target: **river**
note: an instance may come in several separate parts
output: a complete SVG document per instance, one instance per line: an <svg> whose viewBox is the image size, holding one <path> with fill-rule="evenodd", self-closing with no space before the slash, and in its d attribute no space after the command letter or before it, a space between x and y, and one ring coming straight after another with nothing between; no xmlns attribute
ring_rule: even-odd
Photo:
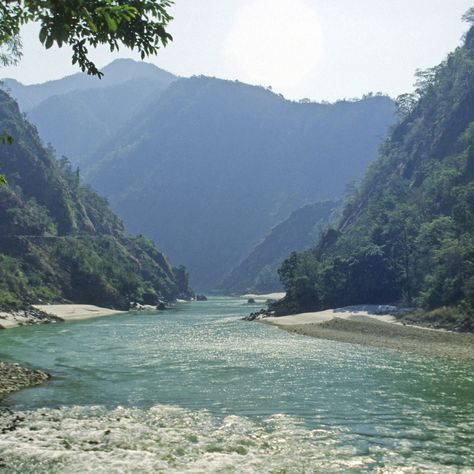
<svg viewBox="0 0 474 474"><path fill-rule="evenodd" d="M433 472L474 473L474 364L445 360L298 336L266 325L240 321L252 309L244 300L214 297L210 301L180 304L168 312L129 314L72 323L23 327L0 332L0 357L46 370L55 376L50 383L13 394L3 402L19 420L15 428L0 434L0 471L22 473L147 472L182 473L276 473L345 472L406 473Z"/></svg>

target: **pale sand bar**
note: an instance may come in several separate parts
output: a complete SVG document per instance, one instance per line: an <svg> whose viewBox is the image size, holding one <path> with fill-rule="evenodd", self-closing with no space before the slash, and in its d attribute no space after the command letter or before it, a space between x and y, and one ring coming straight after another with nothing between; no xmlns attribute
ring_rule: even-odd
<svg viewBox="0 0 474 474"><path fill-rule="evenodd" d="M374 309L377 307L362 306L357 307L350 307L337 309L333 309L316 312L304 313L294 315L278 317L269 317L265 318L265 322L272 323L279 326L298 325L320 323L333 320L334 318L347 319L351 319L362 316L367 318L371 318L375 320L389 323L390 322L396 322L396 317L389 315L379 315L375 314Z"/></svg>
<svg viewBox="0 0 474 474"><path fill-rule="evenodd" d="M279 300L285 297L286 293L284 292L274 292L276 293L260 294L246 294L241 296L241 298L249 299L262 300L264 301L269 300Z"/></svg>
<svg viewBox="0 0 474 474"><path fill-rule="evenodd" d="M27 325L61 321L73 321L115 315L125 312L91 305L71 304L57 304L55 305L34 305L32 310L27 309L23 310L8 312L0 312L0 329L8 329L20 326ZM36 309L53 317L43 317L46 315L34 314Z"/></svg>
<svg viewBox="0 0 474 474"><path fill-rule="evenodd" d="M34 307L44 312L57 317L65 321L74 321L106 316L111 316L125 312L91 305L71 304L59 304L57 305L34 305Z"/></svg>
<svg viewBox="0 0 474 474"><path fill-rule="evenodd" d="M260 319L261 322L277 326L290 332L322 339L332 340L340 342L391 349L426 356L446 357L465 361L474 362L474 334L460 333L409 326L398 323L394 317L387 315L381 316L373 314L369 311L356 311L342 308L338 310L332 310L281 317L272 317Z"/></svg>

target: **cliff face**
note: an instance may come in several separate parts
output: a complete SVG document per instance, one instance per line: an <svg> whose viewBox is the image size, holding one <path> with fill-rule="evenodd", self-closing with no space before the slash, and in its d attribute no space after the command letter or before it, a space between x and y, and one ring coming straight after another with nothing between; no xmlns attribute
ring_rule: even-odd
<svg viewBox="0 0 474 474"><path fill-rule="evenodd" d="M50 150L44 148L35 129L20 113L16 102L4 92L0 91L0 129L13 137L13 143L0 145L1 172L8 178L8 186L0 187L0 304L7 305L49 301L67 301L96 304L118 308L127 308L130 301L154 303L159 298L172 299L191 295L184 269L174 269L163 254L149 241L143 237L129 237L125 235L122 222L109 208L107 202L81 183L79 175L65 159L57 161Z"/></svg>
<svg viewBox="0 0 474 474"><path fill-rule="evenodd" d="M474 28L466 36L465 44L449 55L442 64L421 74L416 94L403 96L399 102L401 119L383 146L379 157L369 169L359 189L347 202L339 224L325 235L312 252L292 256L284 265L285 281L290 294L282 306L298 312L302 308L335 307L359 303L383 303L403 301L429 309L445 306L454 306L465 315L472 315L474 307L474 152Z"/></svg>

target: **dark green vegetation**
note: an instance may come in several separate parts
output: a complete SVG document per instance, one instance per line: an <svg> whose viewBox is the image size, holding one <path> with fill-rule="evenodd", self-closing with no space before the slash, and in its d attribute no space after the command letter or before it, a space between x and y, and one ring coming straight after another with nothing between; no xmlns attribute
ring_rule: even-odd
<svg viewBox="0 0 474 474"><path fill-rule="evenodd" d="M154 304L160 298L171 300L177 297L187 297L191 294L187 284L187 276L183 268L175 269L148 239L141 237L128 237L124 234L122 221L109 209L106 201L80 182L79 174L65 158L57 162L50 151L43 148L35 128L22 117L16 103L5 93L0 90L0 128L14 138L13 143L0 145L0 161L9 184L0 188L0 306L15 306L37 302L67 301L102 305L126 310L130 301Z"/></svg>
<svg viewBox="0 0 474 474"><path fill-rule="evenodd" d="M327 231L313 250L291 255L279 269L288 296L276 309L281 312L293 312L365 303L405 302L426 309L453 307L464 317L464 322L457 320L457 327L471 328L474 311L474 27L466 35L465 44L454 52L439 66L420 75L416 95L403 97L400 103L400 121L382 147L379 158L369 169L361 185L348 201L338 225Z"/></svg>
<svg viewBox="0 0 474 474"><path fill-rule="evenodd" d="M49 50L55 43L59 48L66 44L72 48L72 61L89 74L101 77L102 73L96 67L89 57L89 48L107 44L111 51L118 50L120 45L137 50L143 59L147 56L156 54L161 45L165 46L173 37L165 30L172 18L168 12L172 2L168 0L71 0L64 1L49 0L10 0L0 3L0 47L8 46L7 51L15 57L15 40L19 37L23 24L34 22L40 25L39 41Z"/></svg>
<svg viewBox="0 0 474 474"><path fill-rule="evenodd" d="M454 329L465 332L474 332L474 318L466 316L466 312L461 309L463 308L449 307L443 307L428 311L424 310L419 310L401 317L400 320L405 323L412 325L422 326L441 329Z"/></svg>
<svg viewBox="0 0 474 474"><path fill-rule="evenodd" d="M247 293L266 293L281 290L282 286L277 271L283 261L291 251L302 251L308 249L314 245L336 210L337 204L330 201L304 206L290 215L286 220L274 227L271 231L235 269L230 273L221 286L222 292L240 294Z"/></svg>
<svg viewBox="0 0 474 474"><path fill-rule="evenodd" d="M394 117L394 104L388 97L369 96L359 101L343 101L333 104L297 103L288 101L268 90L239 83L203 77L180 79L153 66L128 60L114 63L104 69L104 78L99 81L84 75L77 75L40 85L24 86L12 81L6 81L21 107L38 127L41 137L52 144L60 156L65 154L75 166L80 166L86 180L107 197L130 231L144 233L160 245L173 261L185 264L190 271L194 286L206 291L216 288L229 273L279 223L305 204L341 197L348 182L362 177ZM120 95L120 101L111 99Z"/></svg>

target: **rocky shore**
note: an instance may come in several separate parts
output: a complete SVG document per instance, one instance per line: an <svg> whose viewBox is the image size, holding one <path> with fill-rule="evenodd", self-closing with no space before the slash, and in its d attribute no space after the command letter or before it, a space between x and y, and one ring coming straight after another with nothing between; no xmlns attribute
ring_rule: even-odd
<svg viewBox="0 0 474 474"><path fill-rule="evenodd" d="M10 393L26 388L41 384L49 380L52 376L42 371L38 370L28 369L16 363L9 363L0 361L0 399Z"/></svg>
<svg viewBox="0 0 474 474"><path fill-rule="evenodd" d="M6 329L19 326L36 324L53 323L62 321L62 319L54 315L47 313L39 308L31 307L21 309L8 311L0 311L0 329Z"/></svg>

